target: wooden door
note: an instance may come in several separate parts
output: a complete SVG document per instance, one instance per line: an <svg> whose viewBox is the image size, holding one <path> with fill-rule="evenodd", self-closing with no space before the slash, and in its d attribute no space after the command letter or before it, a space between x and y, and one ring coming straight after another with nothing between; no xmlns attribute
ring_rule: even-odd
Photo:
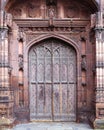
<svg viewBox="0 0 104 130"><path fill-rule="evenodd" d="M63 42L63 41L55 39L51 38L53 39L48 39L41 42L37 45L35 45L30 49L29 54L29 82L30 102L30 119L35 121L50 121L48 120L55 121L75 121L76 119L76 53L73 47L70 46Z"/></svg>

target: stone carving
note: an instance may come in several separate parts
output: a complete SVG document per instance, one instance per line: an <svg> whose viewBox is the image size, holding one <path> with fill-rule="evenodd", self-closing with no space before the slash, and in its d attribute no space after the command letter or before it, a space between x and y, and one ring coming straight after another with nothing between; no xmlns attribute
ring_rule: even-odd
<svg viewBox="0 0 104 130"><path fill-rule="evenodd" d="M82 70L86 71L87 70L86 63L86 56L84 55L82 55L82 61L81 66Z"/></svg>
<svg viewBox="0 0 104 130"><path fill-rule="evenodd" d="M22 12L21 8L16 8L11 11L13 15L14 18L20 17L22 13Z"/></svg>
<svg viewBox="0 0 104 130"><path fill-rule="evenodd" d="M25 37L26 36L25 32L28 31L27 28L19 28L18 33L18 35L17 40L21 42L24 42L26 40Z"/></svg>
<svg viewBox="0 0 104 130"><path fill-rule="evenodd" d="M8 13L6 15L6 23L10 28L12 25L12 15Z"/></svg>
<svg viewBox="0 0 104 130"><path fill-rule="evenodd" d="M22 69L23 71L23 55L19 55L19 70Z"/></svg>
<svg viewBox="0 0 104 130"><path fill-rule="evenodd" d="M79 8L81 9L80 12L80 17L83 18L90 18L89 15L90 17L90 13L87 8L84 7L86 6L83 6ZM86 12L87 12L87 13L86 14Z"/></svg>
<svg viewBox="0 0 104 130"><path fill-rule="evenodd" d="M49 25L52 26L53 26L53 19L55 16L55 10L54 6L50 6L48 10L48 14L50 19L49 21Z"/></svg>
<svg viewBox="0 0 104 130"><path fill-rule="evenodd" d="M43 32L47 33L52 32L51 28L47 27L42 27L44 28L32 28L34 29L30 32L29 33L29 28L24 28L23 30L26 34L26 43L27 43L39 36L43 35ZM78 34L79 31L76 31L76 36L74 36L72 31L71 30L69 26L69 28L63 27L64 28L56 27L54 29L53 27L53 32L56 33L63 34L67 37L74 40L76 43L81 43L79 42L80 40L80 36Z"/></svg>
<svg viewBox="0 0 104 130"><path fill-rule="evenodd" d="M66 17L71 18L76 17L77 16L78 18L78 9L74 6L70 6L68 7L64 7L66 8L65 11L66 9L65 13Z"/></svg>
<svg viewBox="0 0 104 130"><path fill-rule="evenodd" d="M35 38L41 35L39 34L27 34L26 37L26 41L27 43L34 39Z"/></svg>
<svg viewBox="0 0 104 130"><path fill-rule="evenodd" d="M57 0L46 0L46 3L49 7L51 5L55 6L57 4Z"/></svg>
<svg viewBox="0 0 104 130"><path fill-rule="evenodd" d="M48 8L48 16L50 19L50 24L54 25L53 24L53 18L56 17L56 0L47 0L47 3L46 1Z"/></svg>
<svg viewBox="0 0 104 130"><path fill-rule="evenodd" d="M37 6L33 3L29 3L28 8L28 16L32 18L34 17L38 17L39 15L39 6Z"/></svg>
<svg viewBox="0 0 104 130"><path fill-rule="evenodd" d="M58 32L62 33L60 32L74 33L72 32L77 33L79 33L83 31L85 29L81 28L77 28L76 27L74 28L73 26L73 30L71 27L55 27L53 28L55 29L51 30L50 27L31 27L31 30L30 27L25 27L21 29L23 30L21 31L31 33L36 32L50 32L50 31ZM21 32L21 33L22 33L23 32Z"/></svg>
<svg viewBox="0 0 104 130"><path fill-rule="evenodd" d="M55 17L55 8L52 6L51 5L48 11L49 11L49 17L51 18Z"/></svg>
<svg viewBox="0 0 104 130"><path fill-rule="evenodd" d="M91 26L93 29L96 25L96 16L97 18L96 14L92 14L91 17Z"/></svg>

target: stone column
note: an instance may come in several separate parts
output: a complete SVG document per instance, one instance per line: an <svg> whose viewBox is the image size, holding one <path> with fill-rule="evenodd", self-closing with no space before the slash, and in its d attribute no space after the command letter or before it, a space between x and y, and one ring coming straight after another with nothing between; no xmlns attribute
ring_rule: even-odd
<svg viewBox="0 0 104 130"><path fill-rule="evenodd" d="M0 111L1 109L0 114L0 120L4 119L5 116L5 118L4 122L0 121L1 122L6 124L7 123L9 124L13 120L8 120L9 122L9 123L7 121L7 119L11 119L13 118L13 95L10 84L10 72L9 74L10 70L9 57L9 50L8 35L9 29L6 24L6 14L3 9L3 5L4 5L3 1L0 1L1 2L0 15L1 20L0 21ZM0 125L2 125L1 123Z"/></svg>
<svg viewBox="0 0 104 130"><path fill-rule="evenodd" d="M102 4L103 0L101 0L100 3L100 11L98 13L98 19L96 27L96 119L94 123L95 128L102 129L100 128L104 129L104 30L103 15L104 13L102 7L103 7Z"/></svg>

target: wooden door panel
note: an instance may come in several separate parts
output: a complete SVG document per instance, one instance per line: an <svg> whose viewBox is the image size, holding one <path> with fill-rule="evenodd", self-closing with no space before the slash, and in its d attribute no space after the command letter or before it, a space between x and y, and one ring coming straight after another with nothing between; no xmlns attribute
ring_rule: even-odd
<svg viewBox="0 0 104 130"><path fill-rule="evenodd" d="M30 118L34 118L34 115L35 117L37 112L36 111L37 106L36 102L37 98L36 89L36 85L34 84L35 85L32 84L28 87L30 87Z"/></svg>
<svg viewBox="0 0 104 130"><path fill-rule="evenodd" d="M53 115L56 116L54 115L59 115L60 113L60 95L59 90L60 92L60 88L59 84L57 85L58 84L55 85L54 83L53 88Z"/></svg>
<svg viewBox="0 0 104 130"><path fill-rule="evenodd" d="M43 115L44 117L44 113L45 101L45 88L44 84L38 84L37 87L37 114L39 115Z"/></svg>
<svg viewBox="0 0 104 130"><path fill-rule="evenodd" d="M57 82L58 84L60 80L60 58L59 53L60 55L59 50L60 49L56 49L53 53L52 58L52 65L53 75L53 79L52 77L53 81L53 84ZM55 50L55 46L54 44L54 48Z"/></svg>
<svg viewBox="0 0 104 130"><path fill-rule="evenodd" d="M62 106L61 105L62 109L61 107L62 111L61 113L64 115L67 114L68 116L68 105L67 107L68 101L68 95L67 86L68 88L67 84L62 84L61 87L61 92L62 100L62 104L61 102Z"/></svg>
<svg viewBox="0 0 104 130"><path fill-rule="evenodd" d="M45 114L47 115L51 115L52 117L52 85L50 84L46 84L45 93L46 97L45 95Z"/></svg>
<svg viewBox="0 0 104 130"><path fill-rule="evenodd" d="M67 84L68 74L67 62L68 58L66 61L66 63L62 63L60 69L61 73L60 76L61 80L60 78L61 82L66 82Z"/></svg>
<svg viewBox="0 0 104 130"><path fill-rule="evenodd" d="M52 92L51 92L52 90L51 85L47 84L49 85L44 86L44 84L37 84L39 85L33 84L35 85L31 85L30 94L31 92L30 96L31 100L30 98L30 118L34 120L52 120L52 106L51 108L52 104L51 106L52 100L51 96Z"/></svg>
<svg viewBox="0 0 104 130"><path fill-rule="evenodd" d="M76 93L76 84L68 84L68 111L70 118L71 116L72 121L75 121L76 119L76 98L75 93L76 95L75 91Z"/></svg>
<svg viewBox="0 0 104 130"><path fill-rule="evenodd" d="M61 84L59 85L54 85L53 90L53 109L54 121L76 121L76 104L75 104L76 102L75 95L72 94L75 93L75 86L77 85L73 84L67 84L69 85L65 84Z"/></svg>
<svg viewBox="0 0 104 130"><path fill-rule="evenodd" d="M46 52L44 56L44 62L45 66L44 64L45 74L44 73L45 76L45 81L44 82L53 84L52 83L52 56L50 50L46 49Z"/></svg>

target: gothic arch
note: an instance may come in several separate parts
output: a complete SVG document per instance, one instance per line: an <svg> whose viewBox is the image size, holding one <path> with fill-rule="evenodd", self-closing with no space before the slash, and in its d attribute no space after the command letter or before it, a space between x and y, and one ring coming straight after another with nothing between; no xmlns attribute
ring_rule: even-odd
<svg viewBox="0 0 104 130"><path fill-rule="evenodd" d="M28 43L26 47L26 49L27 53L30 47L31 49L31 45L32 46L40 41L50 38L54 38L59 39L67 43L72 46L73 46L77 53L77 54L80 53L79 47L77 43L76 45L76 42L73 40L64 36L58 34L50 33L51 34L46 34L38 37L32 40Z"/></svg>
<svg viewBox="0 0 104 130"><path fill-rule="evenodd" d="M28 59L29 61L28 57L29 59L28 55L29 57L29 51L33 45L34 46L36 44L37 44L42 41L45 40L52 38L54 38L58 40L60 40L64 42L68 45L68 43L70 47L71 45L76 52L76 59L77 57L76 61L76 65L77 69L76 75L77 87L78 89L80 85L80 78L81 74L80 76L81 72L80 74L81 69L80 65L81 59L80 49L77 43L73 41L74 40L68 38L64 36L59 35L51 33L52 34L43 35L38 37L34 39L28 43L27 44L27 45L24 51L25 55L24 56L25 65L24 63L24 70L26 70L24 73L24 78L25 76L24 81L24 85L26 89L25 94L26 95L28 96L24 97L27 99L25 103L27 105L29 105L29 82L28 80L29 76L29 72L28 74L29 70L29 64ZM78 107L78 102L76 101L77 105L76 103L76 107ZM79 94L77 93L76 93L77 95L76 96ZM79 99L75 99L77 100Z"/></svg>
<svg viewBox="0 0 104 130"><path fill-rule="evenodd" d="M76 121L76 96L77 90L76 92L77 82L77 76L76 72L77 68L77 55L76 50L71 44L69 45L67 44L68 42L64 40L51 36L47 36L47 38L42 39L42 38L38 41L34 43L34 40L31 42L35 44L30 44L28 54L28 72L29 82L28 80L29 86L28 84L29 96L30 116L30 120L37 120L41 121L42 119L46 120L59 121ZM59 108L57 104L61 104L62 108ZM44 114L44 109L46 109L46 111ZM63 90L59 90L59 88L61 89ZM45 102L45 106L44 104L43 102ZM65 96L61 95L64 94ZM68 104L69 106L65 105ZM43 93L44 90L44 95Z"/></svg>

